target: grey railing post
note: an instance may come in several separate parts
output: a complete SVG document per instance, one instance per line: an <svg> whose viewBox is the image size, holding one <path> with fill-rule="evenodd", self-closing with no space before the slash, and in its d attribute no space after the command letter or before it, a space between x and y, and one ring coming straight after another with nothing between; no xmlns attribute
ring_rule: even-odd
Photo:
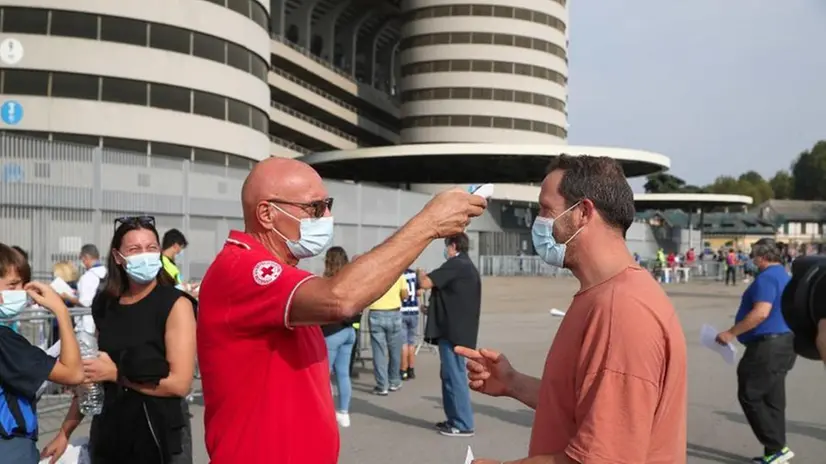
<svg viewBox="0 0 826 464"><path fill-rule="evenodd" d="M356 189L357 197L356 201L357 209L357 227L356 231L358 247L356 253L362 253L368 250L364 249L362 243L362 229L363 215L362 194L363 196L362 188L362 184L356 184Z"/></svg>
<svg viewBox="0 0 826 464"><path fill-rule="evenodd" d="M101 243L101 228L103 220L103 204L102 181L103 174L102 161L102 147L95 147L92 151L92 170L93 174L92 191L92 222L95 226L93 229L93 243L101 249L107 249L109 245Z"/></svg>
<svg viewBox="0 0 826 464"><path fill-rule="evenodd" d="M182 220L183 234L191 240L190 215L190 176L191 160L184 160L182 167L182 212L183 216ZM190 271L190 254L186 252L182 265L183 275L188 278L191 276Z"/></svg>

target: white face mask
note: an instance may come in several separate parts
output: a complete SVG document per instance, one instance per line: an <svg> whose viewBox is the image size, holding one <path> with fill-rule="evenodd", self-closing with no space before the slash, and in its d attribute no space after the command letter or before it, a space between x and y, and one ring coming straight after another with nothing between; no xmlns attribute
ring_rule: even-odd
<svg viewBox="0 0 826 464"><path fill-rule="evenodd" d="M327 216L319 218L308 218L298 219L285 211L274 203L269 203L281 212L299 223L300 227L300 235L298 240L290 240L275 228L271 229L284 240L289 250L294 257L298 259L302 259L320 255L332 242L334 231L334 220L332 216Z"/></svg>
<svg viewBox="0 0 826 464"><path fill-rule="evenodd" d="M0 318L11 318L16 316L26 308L31 303L25 290L3 290L0 294Z"/></svg>
<svg viewBox="0 0 826 464"><path fill-rule="evenodd" d="M540 216L536 218L532 227L532 241L535 249L539 257L548 264L558 267L563 267L567 244L577 236L583 228L578 229L570 238L563 243L558 243L553 234L553 227L555 220L560 218L569 212L579 204L579 201L554 218L549 218Z"/></svg>

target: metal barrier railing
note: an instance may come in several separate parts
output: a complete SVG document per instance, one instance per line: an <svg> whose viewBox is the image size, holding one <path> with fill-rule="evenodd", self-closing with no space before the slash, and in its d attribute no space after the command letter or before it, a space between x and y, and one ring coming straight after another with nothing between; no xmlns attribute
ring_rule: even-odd
<svg viewBox="0 0 826 464"><path fill-rule="evenodd" d="M479 257L478 266L479 271L482 276L530 276L561 277L570 276L571 274L569 270L548 265L537 256L492 256L484 255Z"/></svg>
<svg viewBox="0 0 826 464"><path fill-rule="evenodd" d="M59 341L56 331L55 316L48 311L39 307L31 307L16 317L2 320L3 325L12 326L33 345L46 351ZM37 412L41 415L68 409L73 397L72 388L65 386L48 382L45 388L39 396ZM91 315L91 308L70 308L69 315L76 320L81 317ZM201 394L199 386L193 385L193 390L187 398L190 401ZM199 380L200 374L196 359L195 373L194 378Z"/></svg>
<svg viewBox="0 0 826 464"><path fill-rule="evenodd" d="M494 256L484 255L479 257L478 266L479 271L482 276L531 276L554 277L564 277L573 275L566 269L562 269L546 264L537 256ZM677 266L681 268L687 268L691 278L723 280L725 276L726 264L718 261L704 260L695 262L687 266ZM656 274L660 265L654 260L642 260L641 266ZM743 278L742 266L737 266L737 278Z"/></svg>
<svg viewBox="0 0 826 464"><path fill-rule="evenodd" d="M358 109L352 105L334 96L329 93L298 78L286 72L279 68L272 66L271 71L276 74L326 99L354 113L359 113Z"/></svg>
<svg viewBox="0 0 826 464"><path fill-rule="evenodd" d="M307 49L299 45L294 43L282 36L272 32L271 38L276 41L288 46L289 47L336 73L348 80L355 83L357 82L351 74L327 61L313 54Z"/></svg>
<svg viewBox="0 0 826 464"><path fill-rule="evenodd" d="M357 138L336 128L295 110L285 105L275 101L271 101L272 106L277 109L318 127L354 143L358 143Z"/></svg>
<svg viewBox="0 0 826 464"><path fill-rule="evenodd" d="M273 143L303 154L306 155L311 154L313 151L298 145L293 142L286 140L276 136L270 135L270 139Z"/></svg>

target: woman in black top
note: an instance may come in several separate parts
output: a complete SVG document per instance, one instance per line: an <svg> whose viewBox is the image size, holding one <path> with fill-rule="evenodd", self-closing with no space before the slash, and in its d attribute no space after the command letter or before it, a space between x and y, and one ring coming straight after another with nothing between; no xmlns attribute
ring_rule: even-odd
<svg viewBox="0 0 826 464"><path fill-rule="evenodd" d="M108 273L105 288L95 299L92 309L98 334L99 358L83 361L87 382L102 382L105 394L103 412L94 417L90 434L90 451L94 463L143 464L192 464L190 417L185 399L192 384L195 361L195 315L192 301L173 285L166 273L161 272L159 237L152 216L118 218L108 260ZM44 450L44 455L61 456L65 450L70 435L83 418L76 397L58 435Z"/></svg>
<svg viewBox="0 0 826 464"><path fill-rule="evenodd" d="M338 394L336 412L337 421L341 427L350 427L349 406L352 394L352 389L350 375L350 366L351 356L356 340L356 332L352 325L360 320L360 315L352 319L328 324L321 327L327 347L331 372L335 374L336 383L338 387ZM331 277L349 262L345 250L341 247L335 246L328 250L325 257L325 277Z"/></svg>

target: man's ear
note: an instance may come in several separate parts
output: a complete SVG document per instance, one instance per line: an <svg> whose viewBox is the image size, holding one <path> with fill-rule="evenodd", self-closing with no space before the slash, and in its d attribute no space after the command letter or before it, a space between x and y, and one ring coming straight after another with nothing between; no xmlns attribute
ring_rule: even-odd
<svg viewBox="0 0 826 464"><path fill-rule="evenodd" d="M259 222L263 227L267 228L271 228L275 218L275 208L271 207L269 203L265 202L261 202L257 205L256 212L256 216Z"/></svg>

